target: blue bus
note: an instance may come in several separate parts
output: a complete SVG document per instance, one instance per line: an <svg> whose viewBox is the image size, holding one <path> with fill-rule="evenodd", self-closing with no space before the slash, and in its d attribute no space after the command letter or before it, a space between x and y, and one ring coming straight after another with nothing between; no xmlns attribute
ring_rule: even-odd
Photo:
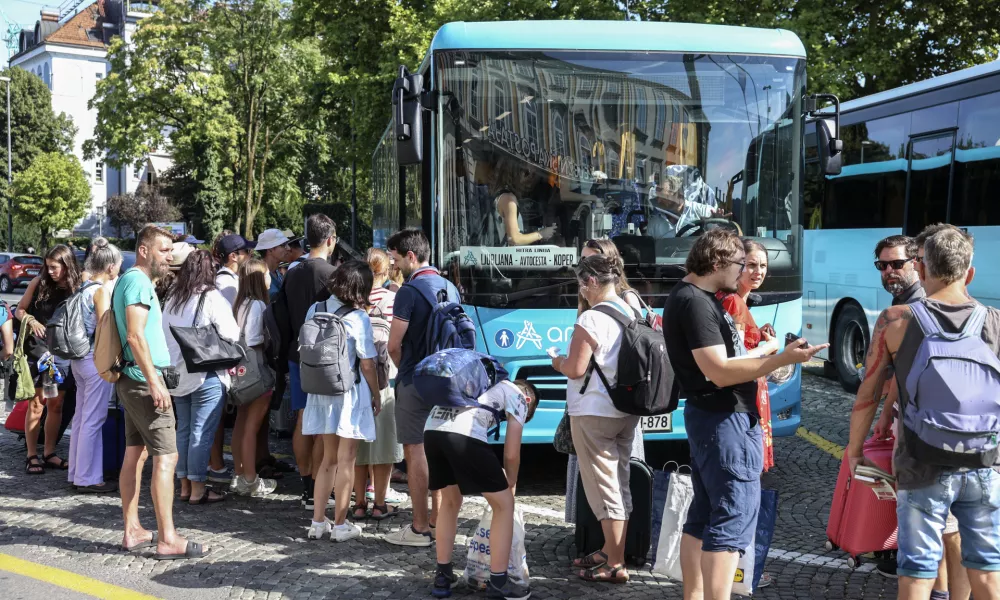
<svg viewBox="0 0 1000 600"><path fill-rule="evenodd" d="M892 303L890 295L882 289L880 275L873 267L875 244L885 236L897 234L916 235L928 224L943 222L966 228L975 237L977 273L969 291L983 303L1000 306L1000 227L1000 62L992 62L841 104L842 171L838 176L821 174L813 132L807 131L805 205L804 333L809 339L833 344L823 355L829 375L838 377L846 390L855 392L860 382L859 373L877 316Z"/></svg>
<svg viewBox="0 0 1000 600"><path fill-rule="evenodd" d="M402 66L393 91L393 118L373 155L373 243L378 246L401 227L421 227L432 241L432 262L461 289L464 306L480 327L479 349L501 359L513 377L526 378L540 388L541 404L523 439L528 443L549 443L566 406L567 379L553 370L545 350L554 346L566 353L577 314L577 292L573 269L588 238L611 238L623 254L629 279L648 304L661 311L670 290L684 275L683 263L697 235L713 227L727 227L760 241L769 249L771 272L752 311L758 323L772 323L781 336L801 329L801 196L805 118L805 48L789 31L672 23L571 21L531 22L449 23L438 30L423 61L413 74ZM771 376L771 398L775 435L792 435L800 424L800 371L792 367ZM496 196L515 187L522 234L555 226L552 239L518 247L497 232ZM645 440L685 440L682 409L670 415L643 419Z"/></svg>

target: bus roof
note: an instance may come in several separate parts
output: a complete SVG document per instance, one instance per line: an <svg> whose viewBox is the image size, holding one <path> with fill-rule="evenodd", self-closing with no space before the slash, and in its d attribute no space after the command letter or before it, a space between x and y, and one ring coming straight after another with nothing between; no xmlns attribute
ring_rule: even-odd
<svg viewBox="0 0 1000 600"><path fill-rule="evenodd" d="M562 20L558 21L457 22L445 24L436 32L429 52L440 50L572 50L658 52L684 52L788 56L805 58L805 48L795 33L786 30L683 23L621 21L583 21Z"/></svg>
<svg viewBox="0 0 1000 600"><path fill-rule="evenodd" d="M1000 61L994 61L986 64L979 65L936 77L856 99L841 104L841 112L847 112L919 94L988 76L993 74L1000 73Z"/></svg>

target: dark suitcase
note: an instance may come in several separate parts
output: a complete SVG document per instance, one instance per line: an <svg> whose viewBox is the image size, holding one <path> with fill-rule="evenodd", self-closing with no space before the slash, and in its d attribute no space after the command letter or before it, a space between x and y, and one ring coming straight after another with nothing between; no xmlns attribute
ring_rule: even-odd
<svg viewBox="0 0 1000 600"><path fill-rule="evenodd" d="M633 458L630 461L630 487L633 504L633 511L630 516L626 534L625 549L626 562L633 566L641 567L645 566L651 543L651 537L653 472L649 466L641 460ZM575 540L578 556L583 556L601 549L604 544L604 536L599 522L591 510L582 485L582 481L578 477L577 482L576 527Z"/></svg>
<svg viewBox="0 0 1000 600"><path fill-rule="evenodd" d="M117 476L120 472L124 459L126 449L124 412L122 408L114 406L109 406L107 419L102 428L103 460L103 468L106 478Z"/></svg>

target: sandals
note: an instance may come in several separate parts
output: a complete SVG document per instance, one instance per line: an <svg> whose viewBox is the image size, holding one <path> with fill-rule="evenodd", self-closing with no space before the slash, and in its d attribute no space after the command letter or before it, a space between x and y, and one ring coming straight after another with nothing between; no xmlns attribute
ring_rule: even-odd
<svg viewBox="0 0 1000 600"><path fill-rule="evenodd" d="M572 562L572 567L578 569L583 569L587 570L599 568L607 564L608 556L600 550L598 550L584 557L576 559Z"/></svg>
<svg viewBox="0 0 1000 600"><path fill-rule="evenodd" d="M204 550L201 544L189 540L186 548L184 552L179 554L164 554L156 553L152 555L152 558L159 561L174 560L179 560L195 558L201 558L205 556Z"/></svg>
<svg viewBox="0 0 1000 600"><path fill-rule="evenodd" d="M135 551L152 547L156 547L158 543L158 532L152 532L152 536L150 540L138 543L130 547L123 546L122 544L121 549L126 552L135 552Z"/></svg>
<svg viewBox="0 0 1000 600"><path fill-rule="evenodd" d="M351 510L351 515L352 519L356 520L365 519L371 516L369 511L367 507L367 503L355 503Z"/></svg>
<svg viewBox="0 0 1000 600"><path fill-rule="evenodd" d="M35 455L33 456L27 457L26 462L25 472L30 475L37 475L45 473L45 464L39 456Z"/></svg>
<svg viewBox="0 0 1000 600"><path fill-rule="evenodd" d="M588 569L579 571L578 576L582 579L589 582L604 582L618 584L623 584L629 582L629 575L624 565L613 567L605 563L606 564Z"/></svg>
<svg viewBox="0 0 1000 600"><path fill-rule="evenodd" d="M52 453L43 457L44 464L46 468L52 468L58 470L68 470L70 464L65 460L59 457L56 453ZM51 459L58 459L59 463L53 463Z"/></svg>
<svg viewBox="0 0 1000 600"><path fill-rule="evenodd" d="M399 512L397 507L386 503L382 505L373 504L369 516L374 520L379 521L393 517ZM376 515L374 512L377 511L382 514Z"/></svg>
<svg viewBox="0 0 1000 600"><path fill-rule="evenodd" d="M211 497L212 491L208 490L197 500L189 500L189 505L200 505L220 503L226 501L227 497L227 494L218 494L214 497Z"/></svg>

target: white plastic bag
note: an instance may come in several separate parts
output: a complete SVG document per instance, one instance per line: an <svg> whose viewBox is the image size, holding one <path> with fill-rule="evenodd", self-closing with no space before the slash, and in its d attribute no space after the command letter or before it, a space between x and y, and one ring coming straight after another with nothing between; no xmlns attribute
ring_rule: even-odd
<svg viewBox="0 0 1000 600"><path fill-rule="evenodd" d="M468 545L469 546L464 576L470 587L474 589L485 589L491 570L490 535L491 523L493 514L491 509L488 505L483 511L480 521L473 535L469 538ZM524 524L522 511L516 507L514 517L512 545L508 563L508 575L510 580L518 585L527 586L529 582L529 578L524 539Z"/></svg>
<svg viewBox="0 0 1000 600"><path fill-rule="evenodd" d="M656 554L656 560L652 570L657 573L663 574L677 581L682 581L680 558L680 550L682 531L693 496L693 487L690 475L675 472L670 474L669 486L664 510Z"/></svg>
<svg viewBox="0 0 1000 600"><path fill-rule="evenodd" d="M755 554L756 538L745 550L738 562L731 593L746 596L751 596L754 590L753 585L753 581L755 570Z"/></svg>

